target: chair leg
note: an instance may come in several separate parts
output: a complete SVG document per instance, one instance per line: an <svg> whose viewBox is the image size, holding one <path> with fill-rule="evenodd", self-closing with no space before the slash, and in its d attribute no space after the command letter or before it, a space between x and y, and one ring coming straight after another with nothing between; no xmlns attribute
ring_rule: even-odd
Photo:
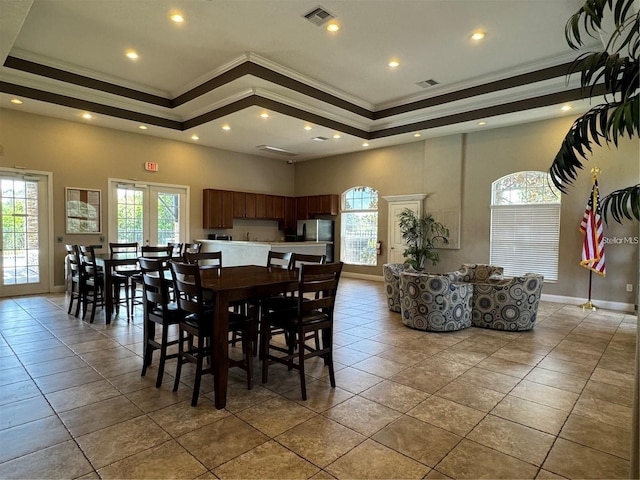
<svg viewBox="0 0 640 480"><path fill-rule="evenodd" d="M305 379L304 359L305 355L305 334L302 332L298 332L298 360L299 364L298 366L300 377L300 381L302 397L303 402L307 400L306 384ZM290 361L293 362L292 358Z"/></svg>
<svg viewBox="0 0 640 480"><path fill-rule="evenodd" d="M142 369L141 376L145 376L147 368L152 362L153 352L155 348L152 345L149 340L155 338L155 322L145 320L143 324L144 333L143 336L145 344L144 351L143 367Z"/></svg>
<svg viewBox="0 0 640 480"><path fill-rule="evenodd" d="M70 314L73 306L74 297L75 295L75 290L74 283L72 280L71 286L70 297L70 301L68 309L68 314Z"/></svg>
<svg viewBox="0 0 640 480"><path fill-rule="evenodd" d="M261 321L260 342L260 358L262 362L262 383L266 383L268 378L268 370L269 360L268 358L269 350L270 328L267 321Z"/></svg>
<svg viewBox="0 0 640 480"><path fill-rule="evenodd" d="M168 331L168 326L163 324L162 329L162 335L160 353L160 357L159 361L157 378L156 383L156 388L160 388L162 384L165 364L167 353Z"/></svg>
<svg viewBox="0 0 640 480"><path fill-rule="evenodd" d="M181 329L179 332L179 341L178 345L179 349L178 353L176 370L173 391L177 391L180 382L181 370L184 359L184 341L186 340L183 336L183 332Z"/></svg>
<svg viewBox="0 0 640 480"><path fill-rule="evenodd" d="M198 402L199 393L201 381L203 367L204 355L204 338L199 335L197 345L198 353L197 351L196 374L194 384L192 397L191 406L196 406Z"/></svg>
<svg viewBox="0 0 640 480"><path fill-rule="evenodd" d="M254 327L252 322L245 327L242 333L243 353L245 361L247 374L247 385L249 390L253 389L252 388L253 382L253 364L253 329Z"/></svg>

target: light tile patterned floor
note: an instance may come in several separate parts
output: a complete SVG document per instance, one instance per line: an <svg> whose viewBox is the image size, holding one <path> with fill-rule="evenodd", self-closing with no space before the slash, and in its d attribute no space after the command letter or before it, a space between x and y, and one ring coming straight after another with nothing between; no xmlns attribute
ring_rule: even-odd
<svg viewBox="0 0 640 480"><path fill-rule="evenodd" d="M140 311L132 324L120 317L107 326L101 312L93 325L66 314L66 296L54 295L0 299L0 478L417 478L628 478L636 316L610 311L584 312L578 307L542 302L534 331L510 333L473 328L444 334L418 332L402 326L399 314L388 312L382 283L343 278L339 290L335 329L337 389L329 388L326 368L318 361L308 370L309 401L301 402L297 373L272 366L268 383L246 391L244 372L231 370L228 407L220 411L213 409L211 378L204 380L198 407L189 407L192 370L186 369L179 392L171 392L175 360L168 363L163 388L155 389L155 365L141 378L142 325Z"/></svg>

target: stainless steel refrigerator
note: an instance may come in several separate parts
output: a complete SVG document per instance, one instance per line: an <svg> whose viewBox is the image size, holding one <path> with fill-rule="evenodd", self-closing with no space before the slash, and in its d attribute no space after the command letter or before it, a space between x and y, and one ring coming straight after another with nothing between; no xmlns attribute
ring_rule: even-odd
<svg viewBox="0 0 640 480"><path fill-rule="evenodd" d="M334 224L333 220L321 220L315 219L313 220L299 220L297 224L297 237L298 241L315 242L326 242L327 244L326 262L333 262Z"/></svg>

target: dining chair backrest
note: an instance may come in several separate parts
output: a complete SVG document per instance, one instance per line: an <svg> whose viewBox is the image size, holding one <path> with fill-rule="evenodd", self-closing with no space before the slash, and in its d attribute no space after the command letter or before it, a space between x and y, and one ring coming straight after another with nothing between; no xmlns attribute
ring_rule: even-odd
<svg viewBox="0 0 640 480"><path fill-rule="evenodd" d="M82 275L86 278L95 280L98 275L99 271L96 263L95 254L95 250L93 246L88 246L82 245L79 246L80 258L80 271Z"/></svg>
<svg viewBox="0 0 640 480"><path fill-rule="evenodd" d="M187 253L191 253L192 254L196 253L200 253L202 245L201 243L186 243L185 242L184 247L183 255Z"/></svg>
<svg viewBox="0 0 640 480"><path fill-rule="evenodd" d="M279 268L284 269L291 269L292 263L292 252L275 252L270 250L268 253L267 263L267 267Z"/></svg>
<svg viewBox="0 0 640 480"><path fill-rule="evenodd" d="M171 249L171 254L172 258L181 258L183 255L183 248L184 244L182 243L178 243L168 242L168 246L170 246L172 250Z"/></svg>
<svg viewBox="0 0 640 480"><path fill-rule="evenodd" d="M78 245L72 244L65 245L67 255L69 268L72 276L78 276L80 273L80 258Z"/></svg>
<svg viewBox="0 0 640 480"><path fill-rule="evenodd" d="M142 273L144 289L144 295L148 312L154 309L158 309L165 313L170 302L169 287L169 283L163 273L167 268L166 263L161 259L157 259L141 257L139 261Z"/></svg>
<svg viewBox="0 0 640 480"><path fill-rule="evenodd" d="M301 265L306 264L326 264L326 255L319 255L305 254L293 253L291 263L291 269L300 268Z"/></svg>
<svg viewBox="0 0 640 480"><path fill-rule="evenodd" d="M192 253L186 252L185 257L186 263L195 264L201 267L207 267L218 268L222 266L222 251L217 251L215 252L208 252Z"/></svg>
<svg viewBox="0 0 640 480"><path fill-rule="evenodd" d="M189 314L203 315L204 309L204 302L201 282L200 269L197 264L193 264L171 261L170 266L174 284L177 294L178 307L183 311Z"/></svg>
<svg viewBox="0 0 640 480"><path fill-rule="evenodd" d="M343 265L343 261L338 263L320 264L301 264L299 272L298 301L298 313L300 320L306 314L314 310L318 310L332 317L338 285Z"/></svg>
<svg viewBox="0 0 640 480"><path fill-rule="evenodd" d="M172 257L173 248L170 244L166 246L141 246L141 257L164 259L166 261Z"/></svg>
<svg viewBox="0 0 640 480"><path fill-rule="evenodd" d="M129 242L125 243L109 243L110 252L111 256L117 253L133 253L137 254L138 252L139 246L138 242Z"/></svg>

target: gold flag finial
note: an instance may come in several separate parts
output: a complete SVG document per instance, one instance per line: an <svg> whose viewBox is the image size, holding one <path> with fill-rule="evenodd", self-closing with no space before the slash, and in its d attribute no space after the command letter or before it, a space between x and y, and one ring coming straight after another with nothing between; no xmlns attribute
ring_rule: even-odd
<svg viewBox="0 0 640 480"><path fill-rule="evenodd" d="M601 171L601 170L598 166L591 168L591 173L594 180L596 180Z"/></svg>

